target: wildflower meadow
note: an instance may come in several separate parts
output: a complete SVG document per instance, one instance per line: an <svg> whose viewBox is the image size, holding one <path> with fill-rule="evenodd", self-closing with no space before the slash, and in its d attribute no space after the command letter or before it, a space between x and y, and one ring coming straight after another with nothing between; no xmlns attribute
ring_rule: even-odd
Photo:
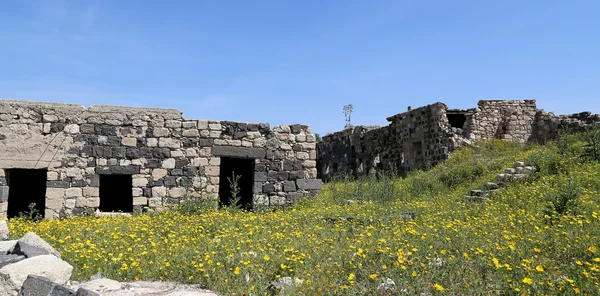
<svg viewBox="0 0 600 296"><path fill-rule="evenodd" d="M175 210L117 218L77 217L36 222L16 218L10 222L11 236L16 238L29 231L34 231L57 249L65 260L74 266L73 278L84 280L99 271L105 276L118 280L167 280L199 284L224 295L266 295L265 287L283 277L297 278L302 281L286 290L286 295L439 295L599 295L600 289L600 163L582 156L586 147L579 135L572 135L568 146L563 148L559 142L542 145L527 145L497 140L487 141L459 149L449 160L427 171L413 172L402 178L387 174L354 180L347 179L327 184L318 196L281 210L250 212L232 209L206 210L198 214L186 214ZM469 190L481 188L518 160L536 166L538 171L523 180L509 184L481 203L463 199ZM393 289L377 289L389 279L394 282Z"/></svg>

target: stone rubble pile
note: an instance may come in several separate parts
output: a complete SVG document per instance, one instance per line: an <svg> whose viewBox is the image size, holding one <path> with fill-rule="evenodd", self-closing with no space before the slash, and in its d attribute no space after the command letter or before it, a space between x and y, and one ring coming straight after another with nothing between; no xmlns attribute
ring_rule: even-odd
<svg viewBox="0 0 600 296"><path fill-rule="evenodd" d="M170 282L150 282L142 281L130 283L123 283L102 277L98 274L92 277L90 281L81 283L70 280L73 268L70 264L62 260L59 252L33 232L29 232L17 240L7 240L9 236L7 220L0 220L0 295L5 296L105 296L136 296L140 295L171 296L217 296L213 292L203 290L197 285L186 285Z"/></svg>
<svg viewBox="0 0 600 296"><path fill-rule="evenodd" d="M71 265L61 259L59 252L33 232L29 232L17 240L6 240L0 241L0 295L45 296L91 296L99 294L81 287L76 291L65 286L70 279L73 269ZM0 222L0 236L3 240L8 238L8 225L6 219Z"/></svg>
<svg viewBox="0 0 600 296"><path fill-rule="evenodd" d="M500 188L506 185L510 182L524 179L525 178L532 173L536 171L536 168L532 166L526 166L524 162L518 161L514 163L513 168L507 168L505 172L497 175L497 179L498 183L491 182L487 182L482 190L480 189L476 189L470 190L470 194L464 197L465 200L470 201L484 201L489 200L491 194L500 190Z"/></svg>

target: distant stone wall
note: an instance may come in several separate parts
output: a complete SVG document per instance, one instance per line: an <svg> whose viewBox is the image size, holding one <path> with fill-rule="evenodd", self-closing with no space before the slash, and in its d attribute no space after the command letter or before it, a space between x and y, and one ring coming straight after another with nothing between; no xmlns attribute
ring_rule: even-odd
<svg viewBox="0 0 600 296"><path fill-rule="evenodd" d="M370 130L360 126L324 136L318 147L318 167L319 177L326 181L346 175L361 176L374 173L378 170L396 169L401 172L405 172L432 166L445 160L459 147L477 140L494 138L518 141L523 143L556 139L560 130L571 132L583 131L592 124L600 121L600 116L586 112L570 115L559 116L537 109L535 100L504 101L500 100L484 100L478 102L478 107L464 110L450 109L443 103L436 103L404 112L387 118L390 125Z"/></svg>
<svg viewBox="0 0 600 296"><path fill-rule="evenodd" d="M502 101L494 100L488 100L478 102L478 108L474 109L467 113L466 125L464 128L466 132L465 136L470 139L477 140L494 138L512 140L517 140L521 142L526 142L530 140L537 111L535 100Z"/></svg>
<svg viewBox="0 0 600 296"><path fill-rule="evenodd" d="M315 137L308 126L296 124L271 127L265 123L244 123L240 122L184 119L180 111L172 109L163 109L105 106L92 106L88 108L78 105L0 100L0 215L6 212L9 193L5 169L19 168L26 169L47 169L45 216L49 218L57 217L61 213L79 213L85 208L97 209L100 203L99 184L100 175L115 174L131 175L134 207L148 207L155 210L178 203L184 195L204 193L215 198L220 184L220 166L222 157L254 159L253 192L253 206L277 206L292 202L307 194L315 194L321 183L317 179ZM205 175L197 174L202 167Z"/></svg>

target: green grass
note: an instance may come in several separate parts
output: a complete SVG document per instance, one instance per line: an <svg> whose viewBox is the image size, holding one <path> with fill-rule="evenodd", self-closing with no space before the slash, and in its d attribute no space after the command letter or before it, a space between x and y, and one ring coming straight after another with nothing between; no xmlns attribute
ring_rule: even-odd
<svg viewBox="0 0 600 296"><path fill-rule="evenodd" d="M376 288L388 278L396 283L395 294L417 295L424 292L442 295L496 295L545 294L550 295L599 294L600 256L600 164L579 157L584 147L581 136L574 135L567 149L554 144L523 146L515 143L495 140L478 143L475 147L459 149L448 161L428 171L411 173L405 178L396 178L391 175L327 184L317 198L309 198L288 209L271 212L252 213L228 210L212 211L191 215L171 211L149 215L110 219L77 218L35 223L17 219L10 223L12 236L17 237L28 231L35 231L60 251L64 259L74 265L74 278L82 280L99 271L116 280L153 279L197 283L224 294L241 295L263 295L265 286L281 277L296 277L304 280L302 284L289 289L289 295L385 295ZM540 171L523 181L511 184L495 194L487 202L467 202L463 197L472 189L481 188L519 159L537 165ZM415 212L415 220L403 220L402 212ZM556 210L561 203L566 209Z"/></svg>

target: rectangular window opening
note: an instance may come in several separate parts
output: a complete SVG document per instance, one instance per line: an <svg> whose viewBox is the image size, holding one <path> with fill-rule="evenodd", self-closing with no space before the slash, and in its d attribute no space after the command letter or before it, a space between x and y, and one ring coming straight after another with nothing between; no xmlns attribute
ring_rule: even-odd
<svg viewBox="0 0 600 296"><path fill-rule="evenodd" d="M446 114L448 121L451 127L456 128L464 128L465 123L466 121L466 117L465 113L450 113L450 112Z"/></svg>
<svg viewBox="0 0 600 296"><path fill-rule="evenodd" d="M237 205L243 209L251 210L252 208L254 177L254 171L255 159L231 158L221 157L220 169L219 192L220 202L222 206L230 206L234 200L232 186L236 179L234 176L240 176L237 180L237 185L239 189Z"/></svg>
<svg viewBox="0 0 600 296"><path fill-rule="evenodd" d="M44 217L45 209L47 169L6 169L6 176L9 189L7 214L8 218L13 218L18 217L20 213L30 213L30 205L35 204L33 208L42 218Z"/></svg>
<svg viewBox="0 0 600 296"><path fill-rule="evenodd" d="M117 175L100 175L100 181L99 179L100 186L99 188L100 202L99 210L103 212L133 212L132 178L132 175L123 175L119 174Z"/></svg>

